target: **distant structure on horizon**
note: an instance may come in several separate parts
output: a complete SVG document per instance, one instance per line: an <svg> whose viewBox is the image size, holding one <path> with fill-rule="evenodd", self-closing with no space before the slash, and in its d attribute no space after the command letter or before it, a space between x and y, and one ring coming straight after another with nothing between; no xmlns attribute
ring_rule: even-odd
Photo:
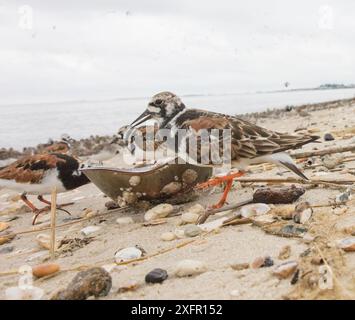
<svg viewBox="0 0 355 320"><path fill-rule="evenodd" d="M326 83L328 84L323 84L318 87L318 89L342 89L351 88L355 88L355 84L346 85L342 84L338 84Z"/></svg>

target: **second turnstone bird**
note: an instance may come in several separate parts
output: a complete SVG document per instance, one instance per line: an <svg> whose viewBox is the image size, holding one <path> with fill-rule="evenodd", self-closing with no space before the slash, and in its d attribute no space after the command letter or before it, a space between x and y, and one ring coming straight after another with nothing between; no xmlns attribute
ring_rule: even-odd
<svg viewBox="0 0 355 320"><path fill-rule="evenodd" d="M43 198L43 194L50 194L53 188L56 187L58 193L63 192L77 188L90 182L88 178L83 173L79 171L80 164L75 158L64 154L56 153L50 154L40 154L24 157L5 167L0 170L0 187L16 190L22 194L21 199L31 208L35 215L32 223L34 224L37 217L40 213L49 210L51 203ZM28 199L25 194L38 195L38 200L48 205L42 209L36 208ZM69 204L58 205L57 209L64 210L60 208Z"/></svg>
<svg viewBox="0 0 355 320"><path fill-rule="evenodd" d="M168 129L171 136L175 136L175 142L172 147L178 152L187 153L191 150L186 139L193 136L199 138L202 132L209 134L209 144L217 140L220 149L223 144L224 136L220 134L216 136L212 134L213 129L222 130L228 130L230 134L230 163L232 168L238 169L238 172L230 174L226 176L213 179L202 186L209 186L216 185L226 182L227 184L221 200L213 207L221 207L225 202L232 185L233 179L242 175L248 165L268 162L283 166L292 171L303 179L308 179L298 168L292 159L285 151L288 150L298 148L319 138L318 136L304 135L292 135L266 129L251 123L238 117L219 113L196 109L188 109L178 96L170 92L162 92L153 96L146 109L131 125L135 127L150 119L154 119L157 123L160 129ZM197 148L196 157L192 161L201 160L201 155L205 145L200 138ZM220 166L211 160L213 157L209 153L209 161L207 165ZM176 138L178 134L182 134L185 136ZM188 155L187 159L191 159L191 154Z"/></svg>

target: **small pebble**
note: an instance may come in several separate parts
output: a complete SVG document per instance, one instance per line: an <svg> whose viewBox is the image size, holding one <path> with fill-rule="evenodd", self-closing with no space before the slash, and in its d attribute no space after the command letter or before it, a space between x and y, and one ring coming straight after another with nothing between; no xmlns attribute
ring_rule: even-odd
<svg viewBox="0 0 355 320"><path fill-rule="evenodd" d="M184 223L194 223L192 224L196 223L199 217L199 215L195 213L191 212L187 212L182 214L181 219Z"/></svg>
<svg viewBox="0 0 355 320"><path fill-rule="evenodd" d="M166 270L158 268L156 268L149 272L145 277L145 281L148 283L161 283L168 278L168 274Z"/></svg>
<svg viewBox="0 0 355 320"><path fill-rule="evenodd" d="M196 171L192 169L186 169L182 175L182 178L183 182L187 184L191 184L195 182L198 177L198 175Z"/></svg>
<svg viewBox="0 0 355 320"><path fill-rule="evenodd" d="M167 195L172 195L177 193L181 190L182 186L183 185L179 182L174 181L166 185L161 189L161 193Z"/></svg>
<svg viewBox="0 0 355 320"><path fill-rule="evenodd" d="M116 263L118 263L131 260L140 258L143 254L143 252L139 249L136 247L127 247L116 252L115 255L115 259Z"/></svg>
<svg viewBox="0 0 355 320"><path fill-rule="evenodd" d="M331 141L335 140L332 134L328 133L327 132L324 136L324 140L327 141Z"/></svg>
<svg viewBox="0 0 355 320"><path fill-rule="evenodd" d="M111 289L112 285L112 279L110 275L107 271L102 268L98 267L93 268L79 272L72 280L69 284L67 288L56 293L51 297L51 300L84 300L92 296L97 297L101 297L107 295Z"/></svg>
<svg viewBox="0 0 355 320"><path fill-rule="evenodd" d="M177 267L175 272L176 276L181 277L186 277L196 275L203 273L207 271L207 267L203 262L196 260L183 260L179 262L178 261Z"/></svg>
<svg viewBox="0 0 355 320"><path fill-rule="evenodd" d="M154 220L160 218L164 218L166 217L173 212L173 206L170 204L159 204L146 212L144 216L145 221L149 221Z"/></svg>
<svg viewBox="0 0 355 320"><path fill-rule="evenodd" d="M267 256L263 257L259 257L254 260L251 264L251 268L255 269L265 267L269 267L273 265L274 263L271 257L270 256Z"/></svg>
<svg viewBox="0 0 355 320"><path fill-rule="evenodd" d="M83 235L87 236L91 234L95 233L101 229L101 227L97 226L89 226L87 227L86 227L80 230L80 231Z"/></svg>
<svg viewBox="0 0 355 320"><path fill-rule="evenodd" d="M184 230L182 229L175 229L174 232L175 236L180 239L184 238L185 236Z"/></svg>
<svg viewBox="0 0 355 320"><path fill-rule="evenodd" d="M277 266L276 267L273 271L273 274L279 278L280 279L285 279L289 277L296 271L298 264L296 261L289 261L287 262L286 262Z"/></svg>
<svg viewBox="0 0 355 320"><path fill-rule="evenodd" d="M164 232L161 236L161 240L166 241L171 241L175 239L176 239L176 235L172 232Z"/></svg>
<svg viewBox="0 0 355 320"><path fill-rule="evenodd" d="M52 263L48 263L50 264L42 264L32 267L32 272L35 277L39 278L53 274L59 271L60 270L60 266L58 264Z"/></svg>
<svg viewBox="0 0 355 320"><path fill-rule="evenodd" d="M116 223L120 225L125 225L134 223L133 219L130 217L121 217L116 219Z"/></svg>
<svg viewBox="0 0 355 320"><path fill-rule="evenodd" d="M188 209L188 212L193 213L200 215L205 213L206 210L205 207L198 203L194 205Z"/></svg>
<svg viewBox="0 0 355 320"><path fill-rule="evenodd" d="M131 178L130 176L129 183L130 185L134 187L134 186L138 186L140 184L141 180L140 176L132 176Z"/></svg>
<svg viewBox="0 0 355 320"><path fill-rule="evenodd" d="M202 229L196 225L192 224L191 225L187 225L184 229L184 235L187 237L193 237L197 236L202 233Z"/></svg>

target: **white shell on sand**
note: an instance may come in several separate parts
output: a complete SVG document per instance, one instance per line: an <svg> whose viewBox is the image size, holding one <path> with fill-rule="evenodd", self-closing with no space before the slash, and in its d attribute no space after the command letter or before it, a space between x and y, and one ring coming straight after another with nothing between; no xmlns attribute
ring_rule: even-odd
<svg viewBox="0 0 355 320"><path fill-rule="evenodd" d="M11 287L5 290L5 295L7 300L40 300L44 294L44 290L40 288L36 287L31 286L23 288L17 287Z"/></svg>
<svg viewBox="0 0 355 320"><path fill-rule="evenodd" d="M338 241L338 247L348 252L355 251L355 237L347 237L349 238L345 238Z"/></svg>
<svg viewBox="0 0 355 320"><path fill-rule="evenodd" d="M81 233L86 236L94 233L100 230L102 228L98 226L89 226L87 227L86 227L80 230Z"/></svg>
<svg viewBox="0 0 355 320"><path fill-rule="evenodd" d="M37 242L39 246L45 249L49 250L50 248L50 236L47 234L38 234L36 237Z"/></svg>
<svg viewBox="0 0 355 320"><path fill-rule="evenodd" d="M166 217L171 213L173 212L173 206L170 204L159 204L146 212L144 216L145 221L149 221L157 219Z"/></svg>
<svg viewBox="0 0 355 320"><path fill-rule="evenodd" d="M256 203L254 204L246 205L241 208L240 211L241 215L246 218L265 214L269 212L271 208L267 204L261 203Z"/></svg>
<svg viewBox="0 0 355 320"><path fill-rule="evenodd" d="M115 255L115 259L116 263L118 263L135 259L139 258L143 255L142 251L135 247L127 247L116 252Z"/></svg>
<svg viewBox="0 0 355 320"><path fill-rule="evenodd" d="M116 219L116 223L120 225L125 225L134 223L133 219L130 217L121 217Z"/></svg>
<svg viewBox="0 0 355 320"><path fill-rule="evenodd" d="M178 261L177 267L175 272L176 276L180 277L184 277L191 276L203 273L207 271L207 266L203 262L196 260L183 260L179 262Z"/></svg>
<svg viewBox="0 0 355 320"><path fill-rule="evenodd" d="M276 267L273 271L273 274L279 278L280 279L285 279L292 275L296 270L298 265L297 261L288 261L286 262L281 264L277 266Z"/></svg>
<svg viewBox="0 0 355 320"><path fill-rule="evenodd" d="M161 236L161 240L166 241L171 241L175 239L176 239L176 235L172 232L164 232Z"/></svg>
<svg viewBox="0 0 355 320"><path fill-rule="evenodd" d="M132 176L129 180L129 184L132 186L136 186L140 184L141 180L142 179L138 176Z"/></svg>

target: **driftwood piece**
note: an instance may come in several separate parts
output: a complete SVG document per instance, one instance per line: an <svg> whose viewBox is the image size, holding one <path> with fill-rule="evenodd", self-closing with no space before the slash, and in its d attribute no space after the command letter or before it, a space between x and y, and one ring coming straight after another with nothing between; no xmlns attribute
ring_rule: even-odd
<svg viewBox="0 0 355 320"><path fill-rule="evenodd" d="M315 156L322 156L327 154L342 153L342 152L355 151L355 143L354 145L350 145L341 147L337 147L320 150L306 152L298 153L291 154L291 157L298 159L303 158L307 158Z"/></svg>
<svg viewBox="0 0 355 320"><path fill-rule="evenodd" d="M296 187L294 184L290 187L270 188L264 187L266 188L261 188L256 190L253 195L253 202L257 203L280 204L287 204L292 203L305 193L305 189L302 187Z"/></svg>

